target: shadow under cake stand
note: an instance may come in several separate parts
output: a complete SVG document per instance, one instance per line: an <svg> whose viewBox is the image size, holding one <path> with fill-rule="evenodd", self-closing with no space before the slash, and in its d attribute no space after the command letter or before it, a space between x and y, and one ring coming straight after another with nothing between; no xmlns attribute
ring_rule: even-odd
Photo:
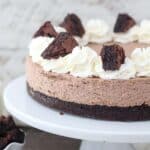
<svg viewBox="0 0 150 150"><path fill-rule="evenodd" d="M150 121L130 122L123 122L107 121L91 119L72 115L65 113L62 116L59 111L45 107L34 100L29 96L26 89L26 85L25 76L22 76L9 83L4 92L4 98L5 106L9 112L19 120L35 128L51 133L59 135L82 140L82 143L80 147L80 150L120 150L120 149L125 150L134 150L136 146L132 143L146 143L150 142ZM141 145L139 145L138 148L139 150Z"/></svg>

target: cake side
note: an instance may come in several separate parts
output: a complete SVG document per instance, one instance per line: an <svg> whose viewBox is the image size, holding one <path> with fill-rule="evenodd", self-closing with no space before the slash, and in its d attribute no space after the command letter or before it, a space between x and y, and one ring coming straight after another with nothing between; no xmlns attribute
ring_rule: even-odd
<svg viewBox="0 0 150 150"><path fill-rule="evenodd" d="M94 105L99 105L116 106L120 107L139 106L143 104L148 105L150 105L150 98L149 100L150 94L149 90L150 88L150 79L148 78L136 78L128 80L106 80L99 78L78 78L71 76L73 75L65 74L61 74L50 72L45 72L42 68L42 67L35 63L33 63L31 57L27 57L26 64L26 72L27 82L31 88L32 88L36 91L38 91L48 96L58 98L64 101L69 102L74 102L79 104Z"/></svg>
<svg viewBox="0 0 150 150"><path fill-rule="evenodd" d="M150 106L145 105L129 107L119 107L94 105L88 105L80 104L72 102L66 102L60 99L52 97L50 97L40 92L33 90L27 83L27 90L29 95L38 102L48 107L56 109L61 112L64 113L64 112L79 116L92 118L96 119L100 119L118 121L130 121L149 120L150 118Z"/></svg>

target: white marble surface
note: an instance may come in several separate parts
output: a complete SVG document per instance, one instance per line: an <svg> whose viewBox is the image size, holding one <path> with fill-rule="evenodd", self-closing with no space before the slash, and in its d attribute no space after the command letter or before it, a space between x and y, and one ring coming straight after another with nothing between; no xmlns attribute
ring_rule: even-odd
<svg viewBox="0 0 150 150"><path fill-rule="evenodd" d="M75 12L81 17L84 22L89 18L100 18L105 19L109 24L114 23L116 17L119 12L128 12L138 20L145 18L150 18L149 10L150 2L149 0L89 0L31 0L0 0L0 17L1 21L0 26L0 68L1 66L0 73L0 81L1 95L0 104L2 107L2 96L3 90L6 84L12 79L18 76L24 72L24 60L25 56L28 52L28 44L34 32L39 25L46 20L50 20L56 23L59 23L65 15L69 12ZM4 107L0 108L0 113L5 112Z"/></svg>

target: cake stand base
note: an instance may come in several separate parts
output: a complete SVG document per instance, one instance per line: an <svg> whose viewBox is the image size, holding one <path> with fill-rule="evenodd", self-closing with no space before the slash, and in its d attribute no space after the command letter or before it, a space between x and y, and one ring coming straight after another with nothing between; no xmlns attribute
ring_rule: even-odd
<svg viewBox="0 0 150 150"><path fill-rule="evenodd" d="M135 144L119 143L115 143L99 142L83 141L81 143L80 150L149 150L150 148L150 144Z"/></svg>
<svg viewBox="0 0 150 150"><path fill-rule="evenodd" d="M98 120L71 115L65 113L62 115L59 111L45 107L34 100L28 95L26 88L26 81L24 76L13 81L9 84L5 90L4 95L4 99L5 105L8 111L19 120L33 127L41 130L46 132L77 139L84 140L81 144L80 150L150 150L149 144L142 144L145 143L150 143L150 121L128 122L106 121L102 120ZM124 143L132 143L130 144L122 144ZM135 143L141 143L139 144L133 144Z"/></svg>

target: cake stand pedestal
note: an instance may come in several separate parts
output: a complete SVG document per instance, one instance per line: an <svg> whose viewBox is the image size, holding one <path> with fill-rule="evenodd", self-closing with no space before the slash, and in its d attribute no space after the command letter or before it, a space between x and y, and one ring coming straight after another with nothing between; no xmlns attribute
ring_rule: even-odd
<svg viewBox="0 0 150 150"><path fill-rule="evenodd" d="M6 88L4 92L4 99L5 105L8 111L15 117L19 120L31 126L44 131L47 132L59 135L83 140L81 145L80 150L121 150L144 150L147 145L143 145L142 143L146 143L150 142L150 121L132 122L120 122L108 121L98 120L86 118L70 115L66 113L62 115L60 112L53 109L50 109L40 104L32 99L28 94L26 90L26 84L25 77L23 76L11 82ZM134 143L140 143L142 144L132 144ZM122 144L124 143L131 143L129 144Z"/></svg>

